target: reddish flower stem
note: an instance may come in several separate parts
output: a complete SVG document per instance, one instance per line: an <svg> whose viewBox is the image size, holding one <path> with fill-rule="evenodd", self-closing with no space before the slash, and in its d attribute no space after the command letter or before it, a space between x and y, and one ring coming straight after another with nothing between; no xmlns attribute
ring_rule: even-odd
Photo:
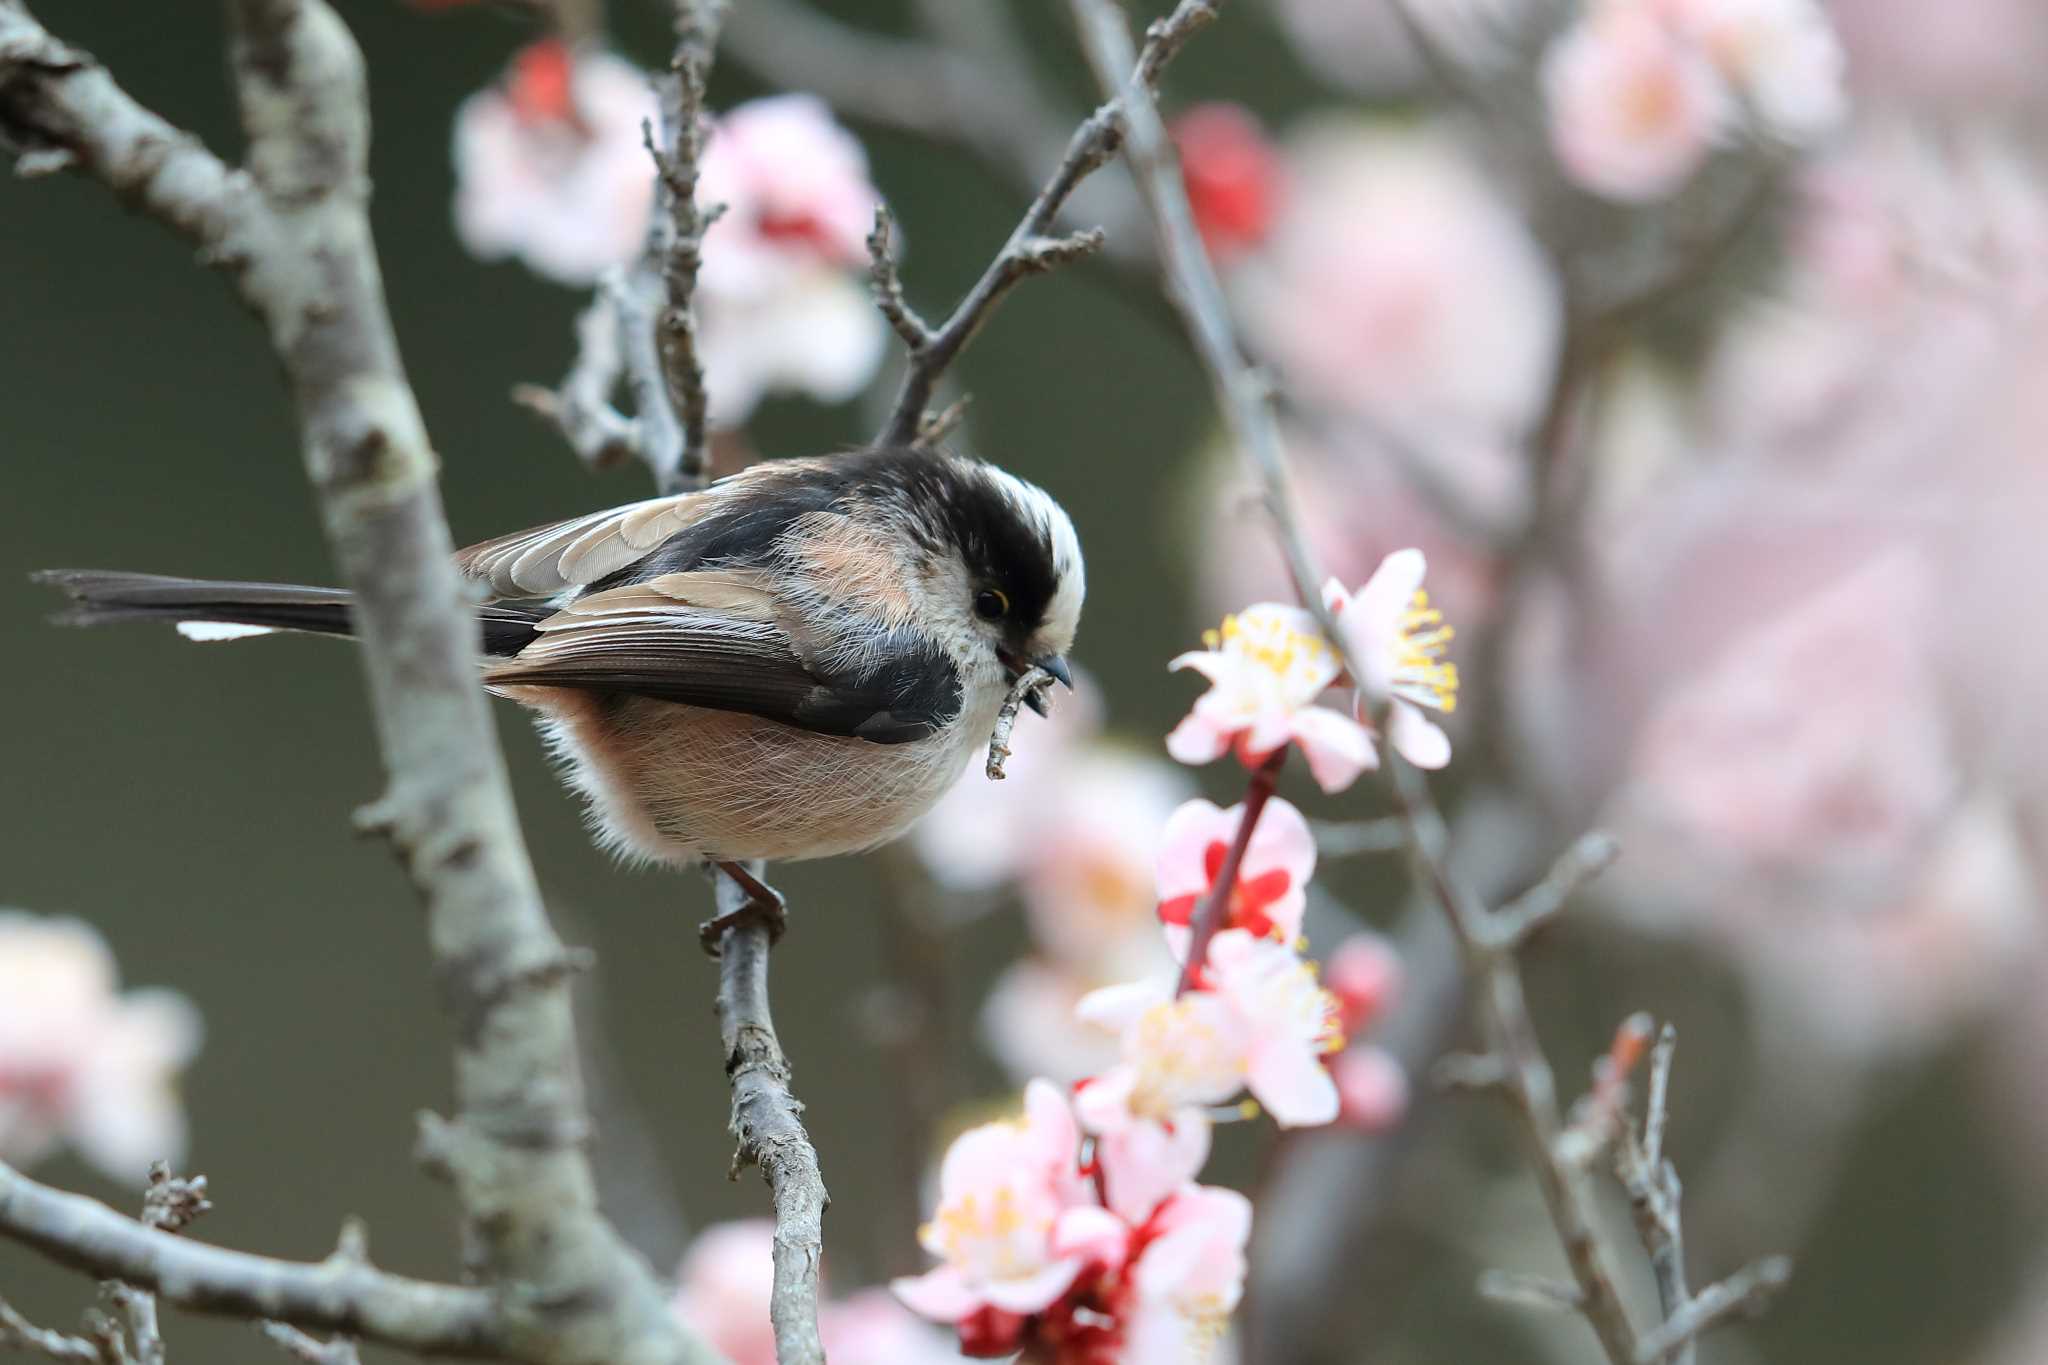
<svg viewBox="0 0 2048 1365"><path fill-rule="evenodd" d="M1274 793L1277 776L1285 760L1286 748L1277 749L1252 770L1240 822L1207 898L1190 918L1191 938L1176 990L1176 998L1194 987L1211 942L1226 918L1246 851L1264 807Z"/></svg>

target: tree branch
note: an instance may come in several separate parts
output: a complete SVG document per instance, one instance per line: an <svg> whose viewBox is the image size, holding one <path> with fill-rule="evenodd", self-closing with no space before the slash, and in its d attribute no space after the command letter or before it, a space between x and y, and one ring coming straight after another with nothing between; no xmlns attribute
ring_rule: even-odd
<svg viewBox="0 0 2048 1365"><path fill-rule="evenodd" d="M351 589L388 791L361 823L393 838L422 897L444 1006L455 1025L455 1120L432 1125L434 1157L457 1191L477 1272L494 1291L425 1288L351 1267L332 1286L320 1271L207 1248L140 1228L101 1207L9 1181L0 1227L59 1259L193 1305L392 1341L487 1342L496 1354L557 1365L620 1361L703 1362L717 1357L676 1322L650 1270L624 1246L596 1209L565 978L569 960L544 913L475 671L476 628L463 600L435 478L437 465L391 331L368 221L368 125L361 57L344 24L321 0L238 0L231 6L234 75L249 149L247 172L233 170L132 100L91 60L51 38L17 0L0 0L0 133L9 147L78 167L195 241L267 327L299 412L305 462L343 579ZM477 1316L485 1306L497 1315L488 1335Z"/></svg>
<svg viewBox="0 0 2048 1365"><path fill-rule="evenodd" d="M790 1090L791 1070L774 1029L768 999L768 968L773 935L765 918L742 917L725 929L719 944L720 980L717 1003L727 1073L732 1089L731 1131L738 1144L730 1173L735 1179L746 1164L758 1165L770 1190L775 1213L774 1276L771 1310L779 1365L821 1365L825 1359L817 1325L822 1255L822 1215L829 1201L816 1153L801 1122L803 1107ZM749 905L749 892L723 873L716 873L717 905L721 916L735 915Z"/></svg>
<svg viewBox="0 0 2048 1365"><path fill-rule="evenodd" d="M1276 750L1252 771L1237 828L1216 875L1211 891L1191 918L1188 950L1177 981L1176 997L1194 988L1206 960L1211 941L1227 919L1232 901L1236 894L1240 869L1264 807L1274 793L1277 777L1286 755L1286 749Z"/></svg>
<svg viewBox="0 0 2048 1365"><path fill-rule="evenodd" d="M556 389L526 383L513 388L513 399L553 425L588 469L611 469L642 454L641 424L613 407L611 397L625 371L624 302L620 296L627 287L622 272L613 272L600 282L596 295L576 322L577 352L569 372Z"/></svg>
<svg viewBox="0 0 2048 1365"><path fill-rule="evenodd" d="M1114 94L1072 133L1061 159L998 254L945 321L913 344L903 327L897 327L909 347L909 365L892 414L877 438L877 444L905 444L927 440L925 415L940 378L1010 290L1023 279L1098 252L1106 240L1100 227L1059 236L1054 229L1062 210L1080 183L1114 155L1122 138L1118 96ZM1189 35L1214 16L1214 0L1181 0L1171 16L1152 25L1142 54L1134 54L1126 67L1146 94ZM893 264L885 269L879 256L874 273L878 286L893 279ZM899 322L885 293L882 308L894 327Z"/></svg>

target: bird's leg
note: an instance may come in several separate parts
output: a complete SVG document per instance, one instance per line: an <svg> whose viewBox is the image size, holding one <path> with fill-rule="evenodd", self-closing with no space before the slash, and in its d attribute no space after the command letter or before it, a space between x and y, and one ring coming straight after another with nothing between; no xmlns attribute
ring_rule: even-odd
<svg viewBox="0 0 2048 1365"><path fill-rule="evenodd" d="M756 920L766 927L771 944L780 940L787 927L786 901L781 894L761 880L743 862L720 860L712 863L714 882L721 873L746 898L733 908L726 909L727 898L723 885L718 888L719 915L700 925L700 940L705 951L713 957L719 956L721 942L726 931Z"/></svg>

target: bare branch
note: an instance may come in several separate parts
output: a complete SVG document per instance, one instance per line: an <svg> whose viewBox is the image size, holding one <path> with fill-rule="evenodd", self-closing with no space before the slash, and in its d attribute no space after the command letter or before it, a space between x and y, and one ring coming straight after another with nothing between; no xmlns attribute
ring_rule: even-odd
<svg viewBox="0 0 2048 1365"><path fill-rule="evenodd" d="M299 411L304 459L343 578L350 589L389 787L374 823L396 843L426 904L428 932L455 1038L457 1118L445 1126L442 1158L468 1222L475 1273L498 1290L452 1289L383 1277L356 1265L296 1266L193 1244L8 1174L0 1180L0 1230L62 1261L202 1310L265 1317L446 1353L492 1353L555 1365L632 1359L675 1363L716 1359L669 1314L666 1295L598 1213L582 1141L588 1126L578 1079L561 944L542 909L474 666L477 633L456 577L431 447L392 336L368 221L368 126L361 57L344 24L322 0L237 0L231 7L234 75L248 144L248 172L231 171L194 141L134 103L102 69L45 33L17 0L0 3L0 141L36 152L55 152L196 242L267 327Z"/></svg>
<svg viewBox="0 0 2048 1365"><path fill-rule="evenodd" d="M1478 1295L1493 1302L1550 1311L1580 1312L1583 1306L1583 1296L1575 1285L1542 1277L1490 1269L1481 1273L1476 1286Z"/></svg>
<svg viewBox="0 0 2048 1365"><path fill-rule="evenodd" d="M1512 952L1519 949L1531 936L1551 921L1581 888L1611 866L1619 856L1620 845L1609 833L1595 830L1582 835L1561 855L1541 882L1497 911L1490 929L1490 937L1499 951Z"/></svg>
<svg viewBox="0 0 2048 1365"><path fill-rule="evenodd" d="M258 1323L258 1329L265 1338L282 1349L290 1357L307 1365L360 1365L360 1358L354 1343L344 1336L322 1341L286 1324L275 1322Z"/></svg>
<svg viewBox="0 0 2048 1365"><path fill-rule="evenodd" d="M1110 98L1073 131L1061 159L998 254L948 318L909 356L909 365L891 417L877 438L880 445L917 442L938 380L1011 289L1027 275L1043 272L1100 251L1105 239L1100 228L1060 236L1053 230L1061 212L1078 185L1115 154L1121 139L1120 94L1109 89ZM1181 0L1171 16L1153 26L1142 55L1134 53L1127 67L1147 93L1186 37L1202 21L1194 16L1214 9L1213 0Z"/></svg>
<svg viewBox="0 0 2048 1365"><path fill-rule="evenodd" d="M1674 1352L1737 1314L1752 1314L1761 1311L1790 1278L1792 1266L1788 1257L1774 1256L1761 1259L1731 1277L1700 1292L1685 1312L1644 1337L1634 1365L1656 1365L1669 1359Z"/></svg>
<svg viewBox="0 0 2048 1365"><path fill-rule="evenodd" d="M746 1164L758 1165L769 1188L774 1208L774 1286L770 1306L780 1365L821 1365L825 1359L817 1325L822 1255L822 1215L829 1201L816 1154L801 1121L803 1107L790 1090L791 1070L774 1029L768 1000L768 969L773 930L763 917L744 917L726 927L718 945L720 981L717 1002L727 1074L732 1088L731 1131L738 1144L731 1169L734 1179ZM716 877L720 918L735 916L749 905L748 891L722 872Z"/></svg>
<svg viewBox="0 0 2048 1365"><path fill-rule="evenodd" d="M601 282L597 294L576 323L577 351L572 367L556 389L530 384L515 386L513 400L536 413L556 428L586 467L595 470L612 468L641 455L640 424L617 410L610 400L625 371L621 295L626 288L622 272L614 272Z"/></svg>
<svg viewBox="0 0 2048 1365"><path fill-rule="evenodd" d="M906 300L894 257L892 243L893 222L886 205L877 202L874 225L867 240L870 257L870 279L878 308L910 352L916 354L929 344L932 335L930 327Z"/></svg>
<svg viewBox="0 0 2048 1365"><path fill-rule="evenodd" d="M119 1280L195 1312L253 1318L276 1318L319 1329L343 1332L424 1353L477 1357L497 1354L505 1345L494 1296L490 1291L411 1280L335 1258L319 1264L295 1263L214 1247L146 1226L85 1197L50 1189L0 1164L0 1234L34 1248L58 1262L100 1278Z"/></svg>
<svg viewBox="0 0 2048 1365"><path fill-rule="evenodd" d="M0 1349L9 1347L37 1353L52 1360L80 1365L106 1365L105 1358L98 1344L91 1340L36 1326L4 1300L0 1298Z"/></svg>

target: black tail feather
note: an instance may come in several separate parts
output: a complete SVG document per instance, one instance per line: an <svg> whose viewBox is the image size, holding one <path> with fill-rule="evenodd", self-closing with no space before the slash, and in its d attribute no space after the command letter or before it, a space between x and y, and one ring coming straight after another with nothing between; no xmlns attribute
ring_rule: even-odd
<svg viewBox="0 0 2048 1365"><path fill-rule="evenodd" d="M71 607L52 618L63 625L88 626L126 620L217 623L340 636L353 635L352 595L341 589L249 582L194 579L110 571L52 570L33 574L34 581L57 588L70 599ZM478 609L488 655L513 656L536 636L535 624L549 609L518 605L493 604Z"/></svg>

